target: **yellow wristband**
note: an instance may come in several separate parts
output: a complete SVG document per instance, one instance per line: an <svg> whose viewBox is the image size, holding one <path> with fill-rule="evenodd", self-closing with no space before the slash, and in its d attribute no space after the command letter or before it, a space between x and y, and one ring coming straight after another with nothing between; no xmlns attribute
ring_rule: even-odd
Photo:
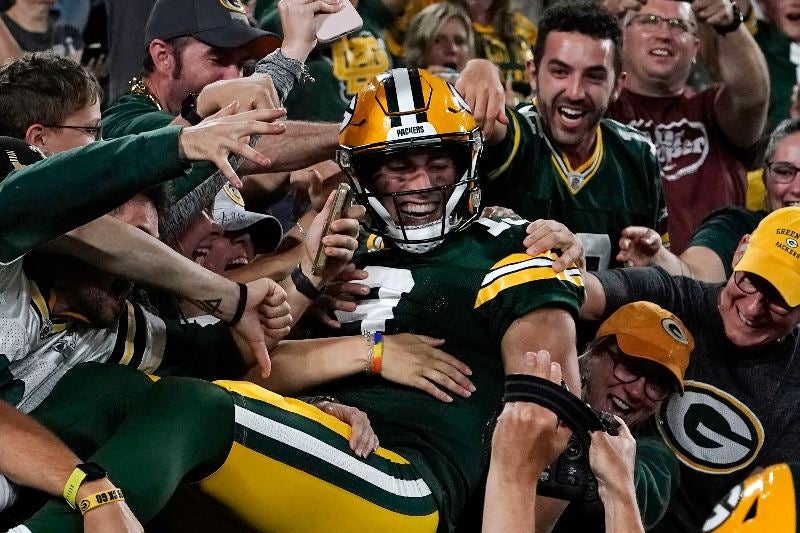
<svg viewBox="0 0 800 533"><path fill-rule="evenodd" d="M76 509L76 503L75 499L79 488L81 484L87 475L84 471L79 468L75 468L68 479L63 490L63 496L64 498L72 509Z"/></svg>
<svg viewBox="0 0 800 533"><path fill-rule="evenodd" d="M125 500L121 489L117 488L109 490L103 491L91 495L81 500L79 504L79 508L82 515L93 509L109 503L120 502Z"/></svg>

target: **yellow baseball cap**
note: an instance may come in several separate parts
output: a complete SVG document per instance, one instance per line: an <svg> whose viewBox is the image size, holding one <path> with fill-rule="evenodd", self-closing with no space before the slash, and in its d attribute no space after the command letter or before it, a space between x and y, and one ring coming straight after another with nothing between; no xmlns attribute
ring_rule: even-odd
<svg viewBox="0 0 800 533"><path fill-rule="evenodd" d="M763 219L751 235L746 249L741 259L734 268L736 272L741 271L755 274L767 280L780 294L789 306L794 307L800 304L800 207L786 207L774 211Z"/></svg>
<svg viewBox="0 0 800 533"><path fill-rule="evenodd" d="M694 338L682 322L670 312L651 302L639 301L622 306L602 323L597 333L596 338L614 335L620 349L627 355L655 362L668 369L676 379L679 391L683 395L683 377L689 362L689 356L694 347Z"/></svg>

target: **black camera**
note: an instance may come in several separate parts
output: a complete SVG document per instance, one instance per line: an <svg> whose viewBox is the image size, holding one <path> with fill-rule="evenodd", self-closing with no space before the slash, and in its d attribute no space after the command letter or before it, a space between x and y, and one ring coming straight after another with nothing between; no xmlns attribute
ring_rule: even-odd
<svg viewBox="0 0 800 533"><path fill-rule="evenodd" d="M537 486L537 494L563 500L591 502L599 500L597 488L597 482L591 471L589 460L589 443L577 436L577 430L573 428L574 432L562 454L548 467L541 473ZM619 422L608 412L594 411L603 426L603 430L612 435L618 435Z"/></svg>
<svg viewBox="0 0 800 533"><path fill-rule="evenodd" d="M520 374L506 376L504 402L523 401L536 403L553 411L573 432L565 449L555 462L542 472L537 487L537 493L541 495L564 500L590 502L599 500L596 480L591 471L589 461L590 431L604 431L612 435L618 435L619 422L610 413L593 410L567 389L564 381L560 386L542 378ZM487 429L489 445L494 426L492 422Z"/></svg>

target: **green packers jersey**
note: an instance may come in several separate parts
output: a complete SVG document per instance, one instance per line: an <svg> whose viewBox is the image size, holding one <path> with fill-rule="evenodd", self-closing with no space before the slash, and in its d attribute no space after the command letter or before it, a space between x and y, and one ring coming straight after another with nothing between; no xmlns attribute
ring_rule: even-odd
<svg viewBox="0 0 800 533"><path fill-rule="evenodd" d="M586 249L589 270L600 270L609 266L618 266L615 260L621 231L630 224L653 228L663 235L666 230L666 215L661 188L660 170L652 143L641 132L609 119L602 119L597 129L597 139L594 152L587 162L573 169L567 158L544 133L542 120L535 107L527 103L516 110L508 110L509 120L508 133L500 144L487 149L481 164L481 185L484 195L483 205L497 205L510 208L523 217L531 220L546 218L558 220L579 236Z"/></svg>
<svg viewBox="0 0 800 533"><path fill-rule="evenodd" d="M538 308L557 307L576 315L583 298L582 280L576 267L557 274L551 269L555 254L549 252L533 257L526 254L522 243L527 222L513 219L492 220L480 219L463 232L450 235L440 246L425 254L414 254L391 248L364 254L356 264L370 274L365 283L373 290L360 301L355 313L336 313L343 326L341 333L350 335L377 330L391 334L404 332L426 335L447 340L442 348L472 368L471 378L477 389L468 399L455 397L452 403L444 403L419 390L365 375L358 376L324 389L344 403L358 407L367 413L382 445L399 453L417 465L438 501L444 530L454 521L479 479L483 432L487 421L499 404L503 389L501 341L513 321Z"/></svg>

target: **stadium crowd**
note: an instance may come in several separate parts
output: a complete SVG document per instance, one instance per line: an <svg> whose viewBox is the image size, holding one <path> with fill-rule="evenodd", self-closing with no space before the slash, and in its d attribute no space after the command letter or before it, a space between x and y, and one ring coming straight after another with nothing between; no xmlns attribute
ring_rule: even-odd
<svg viewBox="0 0 800 533"><path fill-rule="evenodd" d="M0 529L15 533L195 531L471 533L475 532L800 532L800 195L800 5L790 0L6 0L0 3ZM326 17L336 38L317 38Z"/></svg>

